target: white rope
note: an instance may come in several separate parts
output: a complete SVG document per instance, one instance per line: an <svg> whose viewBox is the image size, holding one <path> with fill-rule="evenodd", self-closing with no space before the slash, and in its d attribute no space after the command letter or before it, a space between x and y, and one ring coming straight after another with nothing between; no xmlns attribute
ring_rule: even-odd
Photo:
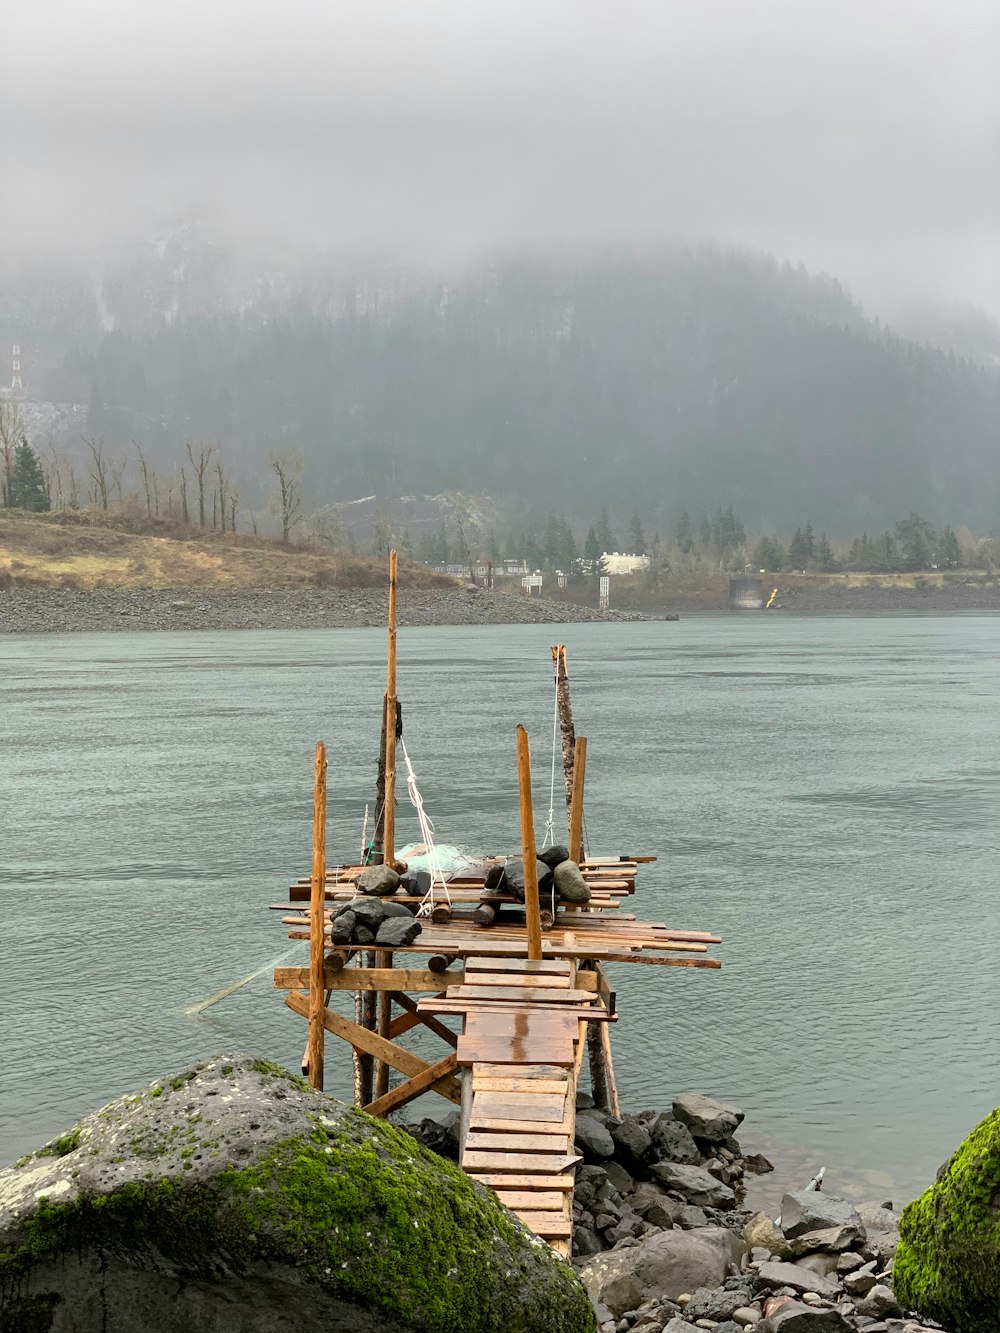
<svg viewBox="0 0 1000 1333"><path fill-rule="evenodd" d="M399 737L399 742L407 772L407 790L410 801L416 811L420 828L422 841L427 849L427 861L431 877L430 887L418 909L416 916L426 916L430 914L434 903L435 883L439 885L449 906L451 901L446 882L438 860L434 838L434 826L424 807L423 800L417 784L416 777L403 738Z"/></svg>
<svg viewBox="0 0 1000 1333"><path fill-rule="evenodd" d="M367 802L365 806L361 840L361 850L360 859L362 865L366 864L367 856L367 838L369 819L369 806Z"/></svg>
<svg viewBox="0 0 1000 1333"><path fill-rule="evenodd" d="M544 850L555 842L554 823L555 819L554 804L554 799L556 776L556 760L558 729L558 661L554 672L555 690L553 720L552 753L550 788L550 801L544 835L541 849Z"/></svg>

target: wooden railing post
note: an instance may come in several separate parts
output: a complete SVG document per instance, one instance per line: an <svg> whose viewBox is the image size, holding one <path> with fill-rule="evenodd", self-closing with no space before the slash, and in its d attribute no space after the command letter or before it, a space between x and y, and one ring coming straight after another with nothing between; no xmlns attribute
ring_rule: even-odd
<svg viewBox="0 0 1000 1333"><path fill-rule="evenodd" d="M579 864L583 857L583 809L587 748L587 738L578 736L575 741L573 769L573 783L569 827L569 857Z"/></svg>
<svg viewBox="0 0 1000 1333"><path fill-rule="evenodd" d="M521 827L525 890L525 907L529 960L541 960L542 954L536 847L533 820L529 746L527 733L522 725L517 726L518 778L519 782Z"/></svg>
<svg viewBox="0 0 1000 1333"><path fill-rule="evenodd" d="M325 745L317 741L315 752L314 784L313 854L310 899L310 974L308 1042L307 1049L308 1079L311 1087L322 1090L324 1085L324 1049L325 1031L323 1017L325 1006L324 965L326 808L327 804L326 780L327 764Z"/></svg>

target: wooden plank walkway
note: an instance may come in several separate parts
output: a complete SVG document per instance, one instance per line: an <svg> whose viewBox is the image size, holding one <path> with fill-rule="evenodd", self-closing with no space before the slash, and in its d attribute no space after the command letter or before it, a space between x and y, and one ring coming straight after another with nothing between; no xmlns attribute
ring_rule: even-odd
<svg viewBox="0 0 1000 1333"><path fill-rule="evenodd" d="M568 1258L572 1239L573 1170L580 1158L573 1153L577 1082L588 1021L614 1021L598 992L577 989L575 960L547 959L537 962L483 956L466 958L464 984L451 988L446 999L428 997L417 1002L418 1012L462 1014L465 1026L455 1053L462 1086L460 1165L471 1177L491 1187L526 1226Z"/></svg>

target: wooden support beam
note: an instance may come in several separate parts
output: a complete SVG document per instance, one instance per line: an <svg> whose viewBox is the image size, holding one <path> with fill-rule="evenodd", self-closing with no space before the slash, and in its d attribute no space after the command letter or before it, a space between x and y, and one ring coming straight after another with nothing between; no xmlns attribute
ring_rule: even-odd
<svg viewBox="0 0 1000 1333"><path fill-rule="evenodd" d="M342 1038L360 1051L387 1061L393 1068L411 1078L421 1074L430 1067L429 1062L356 1023L344 1018L330 1009L325 1009L323 1019L326 1030ZM444 1076L431 1085L432 1089L456 1104L461 1102L461 1083L456 1077ZM302 992L292 991L285 997L285 1004L295 1012L308 1017L308 998Z"/></svg>
<svg viewBox="0 0 1000 1333"><path fill-rule="evenodd" d="M393 1038L413 1026L420 1025L425 1026L447 1044L453 1048L457 1047L458 1035L432 1016L420 1011L416 1002L403 992L393 993L392 999L407 1012L395 1020L390 1026L389 1036Z"/></svg>
<svg viewBox="0 0 1000 1333"><path fill-rule="evenodd" d="M324 1084L324 1046L325 1034L322 1015L325 1009L324 998L324 914L327 762L325 744L317 741L314 760L314 797L313 858L310 907L309 1026L305 1062L308 1066L308 1079L311 1086L322 1091Z"/></svg>
<svg viewBox="0 0 1000 1333"><path fill-rule="evenodd" d="M565 645L551 646L556 695L556 703L561 735L565 796L567 812L570 812L575 770L575 732L568 683L568 668Z"/></svg>
<svg viewBox="0 0 1000 1333"><path fill-rule="evenodd" d="M324 985L327 990L340 991L344 990L407 991L417 993L437 993L454 985L462 984L465 979L464 970L441 972L418 968L356 968L335 972L330 970L328 957L324 973ZM274 988L288 990L309 987L309 968L288 966L274 968Z"/></svg>
<svg viewBox="0 0 1000 1333"><path fill-rule="evenodd" d="M570 859L580 862L583 855L583 809L587 748L587 738L578 736L575 741L575 749L573 771L573 786L571 799L569 823L569 847Z"/></svg>
<svg viewBox="0 0 1000 1333"><path fill-rule="evenodd" d="M386 710L385 771L385 810L383 834L383 850L385 864L391 865L395 858L394 832L395 825L396 745L397 715L396 682L397 592L397 553L393 549L389 554L389 587Z"/></svg>
<svg viewBox="0 0 1000 1333"><path fill-rule="evenodd" d="M529 959L540 960L542 956L541 931L539 916L539 898L537 874L537 859L533 819L529 748L527 732L521 724L517 726L518 777L519 781L522 851L525 886L525 910Z"/></svg>
<svg viewBox="0 0 1000 1333"><path fill-rule="evenodd" d="M378 997L378 1009L377 1032L384 1038L388 1038L391 1019L392 991L381 991ZM376 1100L385 1097L389 1090L389 1065L383 1060L376 1063L374 1092ZM392 970L392 951L380 950L376 954L376 965L381 969Z"/></svg>
<svg viewBox="0 0 1000 1333"><path fill-rule="evenodd" d="M457 1067L455 1054L450 1054L380 1097L363 1108L369 1115L382 1117L408 1103L443 1079L454 1073Z"/></svg>

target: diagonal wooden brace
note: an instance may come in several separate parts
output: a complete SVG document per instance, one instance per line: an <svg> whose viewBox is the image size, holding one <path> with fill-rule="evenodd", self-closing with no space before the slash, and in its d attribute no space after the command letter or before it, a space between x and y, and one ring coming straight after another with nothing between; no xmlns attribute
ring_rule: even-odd
<svg viewBox="0 0 1000 1333"><path fill-rule="evenodd" d="M383 1060L399 1072L411 1079L426 1072L432 1066L422 1058L354 1022L344 1018L328 1008L324 1008L323 1021L325 1029L349 1042L355 1049ZM461 1104L461 1083L456 1077L445 1074L428 1086L455 1104ZM291 1010L308 1018L308 997L300 991L290 991L284 1001Z"/></svg>

